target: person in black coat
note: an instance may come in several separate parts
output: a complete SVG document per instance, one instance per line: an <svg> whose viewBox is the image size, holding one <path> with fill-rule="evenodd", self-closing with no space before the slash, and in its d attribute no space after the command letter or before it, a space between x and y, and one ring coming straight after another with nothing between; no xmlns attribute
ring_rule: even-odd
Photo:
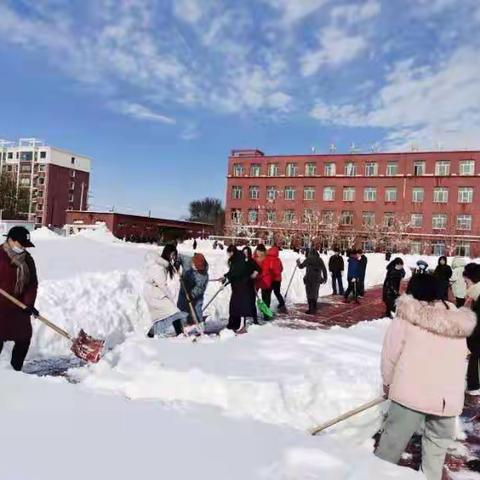
<svg viewBox="0 0 480 480"><path fill-rule="evenodd" d="M345 267L343 258L340 254L339 250L335 248L334 253L335 254L330 257L328 266L331 274L332 282L333 295L344 295L344 290L342 276ZM338 285L338 291L336 290Z"/></svg>
<svg viewBox="0 0 480 480"><path fill-rule="evenodd" d="M480 399L480 377L479 373L480 351L480 265L475 263L470 263L465 266L463 274L467 287L467 296L468 302L471 302L471 307L477 317L477 325L471 336L467 338L467 345L470 352L467 374L467 393Z"/></svg>
<svg viewBox="0 0 480 480"><path fill-rule="evenodd" d="M359 263L359 275L357 289L358 287L358 296L362 298L365 294L365 279L368 260L366 256L364 255L362 250L358 250L357 252Z"/></svg>
<svg viewBox="0 0 480 480"><path fill-rule="evenodd" d="M257 276L261 273L261 268L254 259L252 250L250 246L245 246L242 250L246 262L248 267L251 272L250 277L250 289L252 305L253 313L253 322L259 325L256 304L256 293L255 280Z"/></svg>
<svg viewBox="0 0 480 480"><path fill-rule="evenodd" d="M390 317L392 312L394 312L396 308L395 304L396 300L400 295L400 287L401 281L405 276L404 264L401 258L397 257L388 264L386 277L383 286L383 294L382 299L386 306L386 316Z"/></svg>
<svg viewBox="0 0 480 480"><path fill-rule="evenodd" d="M318 298L320 285L326 283L327 279L327 271L325 265L318 252L315 248L312 248L304 261L302 263L298 258L297 263L299 269L306 268L306 273L304 277L304 282L306 290L306 294L309 308L306 313L309 314L316 314L318 303Z"/></svg>
<svg viewBox="0 0 480 480"><path fill-rule="evenodd" d="M246 317L255 317L256 311L252 302L252 277L254 274L251 263L247 262L243 253L238 250L235 246L231 245L227 249L227 253L229 257L229 270L224 276L223 280L230 282L232 292L229 307L229 320L227 328L233 330L237 333L246 333Z"/></svg>
<svg viewBox="0 0 480 480"><path fill-rule="evenodd" d="M440 288L439 294L441 299L448 300L448 291L450 282L450 278L452 277L453 272L451 268L447 263L447 258L444 256L440 256L438 262L438 264L434 272L434 276L438 279L439 283L439 290Z"/></svg>

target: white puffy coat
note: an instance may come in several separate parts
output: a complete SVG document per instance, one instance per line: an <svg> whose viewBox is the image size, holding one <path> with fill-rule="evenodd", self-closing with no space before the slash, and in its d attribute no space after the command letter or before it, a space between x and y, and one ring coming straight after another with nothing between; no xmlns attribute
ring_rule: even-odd
<svg viewBox="0 0 480 480"><path fill-rule="evenodd" d="M453 273L451 278L452 288L453 295L457 298L466 298L466 285L465 281L463 277L463 273L466 263L464 259L460 257L455 257L452 263L452 267Z"/></svg>
<svg viewBox="0 0 480 480"><path fill-rule="evenodd" d="M175 299L167 284L168 282L168 262L161 257L160 253L156 252L150 252L145 256L144 277L144 296L149 309L152 321L162 320L178 312Z"/></svg>

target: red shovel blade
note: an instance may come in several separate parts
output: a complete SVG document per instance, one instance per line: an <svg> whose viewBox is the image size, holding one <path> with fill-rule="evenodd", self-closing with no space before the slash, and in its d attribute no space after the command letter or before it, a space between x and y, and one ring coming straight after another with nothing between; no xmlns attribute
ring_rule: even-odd
<svg viewBox="0 0 480 480"><path fill-rule="evenodd" d="M77 357L87 362L96 363L100 360L103 349L105 342L105 340L96 339L92 337L85 333L84 329L81 329L77 337L73 339L71 350Z"/></svg>

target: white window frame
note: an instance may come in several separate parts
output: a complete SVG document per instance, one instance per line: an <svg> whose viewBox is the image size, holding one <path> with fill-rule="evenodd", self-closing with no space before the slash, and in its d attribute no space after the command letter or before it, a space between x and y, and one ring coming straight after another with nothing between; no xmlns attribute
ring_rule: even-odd
<svg viewBox="0 0 480 480"><path fill-rule="evenodd" d="M243 190L242 186L234 186L236 185L232 186L232 199L237 200L241 200L243 196Z"/></svg>
<svg viewBox="0 0 480 480"><path fill-rule="evenodd" d="M242 220L242 210L240 209L232 209L231 212L231 220L233 224L240 224Z"/></svg>
<svg viewBox="0 0 480 480"><path fill-rule="evenodd" d="M426 171L426 165L425 161L415 161L414 164L413 175L416 176L424 176Z"/></svg>
<svg viewBox="0 0 480 480"><path fill-rule="evenodd" d="M346 162L345 165L344 170L345 176L352 176L352 177L356 176L356 173L357 167L355 162Z"/></svg>
<svg viewBox="0 0 480 480"><path fill-rule="evenodd" d="M279 175L279 167L278 163L269 163L267 167L267 176L272 177L280 176Z"/></svg>
<svg viewBox="0 0 480 480"><path fill-rule="evenodd" d="M410 227L413 228L422 228L423 226L423 213L413 213L411 214Z"/></svg>
<svg viewBox="0 0 480 480"><path fill-rule="evenodd" d="M238 177L240 177L244 175L244 168L242 164L239 164L237 163L233 165L233 176Z"/></svg>
<svg viewBox="0 0 480 480"><path fill-rule="evenodd" d="M455 256L459 256L470 257L471 255L471 242L465 241L460 241L462 242L458 242L455 246Z"/></svg>
<svg viewBox="0 0 480 480"><path fill-rule="evenodd" d="M343 187L343 201L346 201L351 202L355 201L356 191L355 187L347 186L349 187Z"/></svg>
<svg viewBox="0 0 480 480"><path fill-rule="evenodd" d="M284 223L293 223L295 220L295 210L293 209L288 209L284 211ZM289 218L286 217L288 216Z"/></svg>
<svg viewBox="0 0 480 480"><path fill-rule="evenodd" d="M398 173L398 161L387 162L386 172L386 176L396 176ZM391 170L392 168L390 167L393 167L393 173Z"/></svg>
<svg viewBox="0 0 480 480"><path fill-rule="evenodd" d="M463 203L461 204L469 203L473 203L473 187L459 187L458 192L458 203Z"/></svg>
<svg viewBox="0 0 480 480"><path fill-rule="evenodd" d="M316 174L316 163L312 162L307 162L305 165L305 176L315 176Z"/></svg>
<svg viewBox="0 0 480 480"><path fill-rule="evenodd" d="M313 219L313 209L309 208L307 208L303 210L302 219L302 223L307 224L305 223L309 223L311 217ZM307 218L308 217L310 218Z"/></svg>
<svg viewBox="0 0 480 480"><path fill-rule="evenodd" d="M387 187L385 190L385 201L388 202L396 202L397 200L398 189L395 187Z"/></svg>
<svg viewBox="0 0 480 480"><path fill-rule="evenodd" d="M459 164L459 175L466 176L471 176L475 174L475 160L461 160Z"/></svg>
<svg viewBox="0 0 480 480"><path fill-rule="evenodd" d="M335 176L336 174L336 166L334 162L326 162L324 166L324 176Z"/></svg>
<svg viewBox="0 0 480 480"><path fill-rule="evenodd" d="M298 164L296 163L287 163L286 168L286 176L295 177L293 176L298 176Z"/></svg>
<svg viewBox="0 0 480 480"><path fill-rule="evenodd" d="M375 225L375 219L376 217L375 212L369 211L363 211L362 214L362 225L367 226L371 226ZM368 222L364 221L368 218Z"/></svg>
<svg viewBox="0 0 480 480"><path fill-rule="evenodd" d="M385 228L386 227L390 227L393 226L395 218L395 214L392 212L386 212L385 211L383 220Z"/></svg>
<svg viewBox="0 0 480 480"><path fill-rule="evenodd" d="M260 177L261 175L261 164L251 164L250 169L250 176L253 177Z"/></svg>
<svg viewBox="0 0 480 480"><path fill-rule="evenodd" d="M311 201L315 199L315 187L311 186L308 186L304 187L304 200L309 201Z"/></svg>
<svg viewBox="0 0 480 480"><path fill-rule="evenodd" d="M443 204L448 203L449 192L448 188L444 187L436 187L435 189L434 187L433 198L433 202Z"/></svg>
<svg viewBox="0 0 480 480"><path fill-rule="evenodd" d="M346 210L348 211L343 211L341 212L340 221L340 225L345 226L352 226L354 221L354 212L350 210ZM347 222L343 221L347 218L351 219L350 220L350 222Z"/></svg>
<svg viewBox="0 0 480 480"><path fill-rule="evenodd" d="M468 214L460 214L462 215L457 215L456 222L456 226L457 230L466 231L471 231L472 229L472 215Z"/></svg>
<svg viewBox="0 0 480 480"><path fill-rule="evenodd" d="M446 176L450 175L450 166L451 162L447 160L440 160L435 162L435 175L438 176Z"/></svg>
<svg viewBox="0 0 480 480"><path fill-rule="evenodd" d="M369 162L365 164L365 176L371 177L374 176L378 176L378 163L376 162Z"/></svg>
<svg viewBox="0 0 480 480"><path fill-rule="evenodd" d="M277 197L278 192L276 187L274 186L267 186L266 189L266 199L270 201L275 201Z"/></svg>
<svg viewBox="0 0 480 480"><path fill-rule="evenodd" d="M248 212L248 223L251 224L258 223L258 216L259 214L258 209L249 209ZM253 218L254 217L256 218Z"/></svg>
<svg viewBox="0 0 480 480"><path fill-rule="evenodd" d="M258 186L249 186L249 199L252 200L256 200L260 199L260 187Z"/></svg>
<svg viewBox="0 0 480 480"><path fill-rule="evenodd" d="M375 202L377 198L377 191L376 187L365 187L364 189L364 193L363 198L364 202Z"/></svg>
<svg viewBox="0 0 480 480"><path fill-rule="evenodd" d="M269 222L276 222L276 210L274 209L267 209L266 212L266 220Z"/></svg>
<svg viewBox="0 0 480 480"><path fill-rule="evenodd" d="M296 195L296 191L295 187L291 186L286 186L284 189L284 199L290 201L296 200L295 199Z"/></svg>
<svg viewBox="0 0 480 480"><path fill-rule="evenodd" d="M412 190L412 203L422 203L424 202L425 194L425 189L422 187L413 187ZM421 195L421 199L417 198Z"/></svg>
<svg viewBox="0 0 480 480"><path fill-rule="evenodd" d="M422 252L422 242L417 240L417 241L414 240L409 242L410 246L410 254L413 255L420 255Z"/></svg>
<svg viewBox="0 0 480 480"><path fill-rule="evenodd" d="M440 214L442 213L438 214L433 214L432 217L432 229L438 230L442 230L447 228L448 222L448 218L446 214ZM437 220L442 219L441 223Z"/></svg>
<svg viewBox="0 0 480 480"><path fill-rule="evenodd" d="M326 186L323 190L323 201L334 201L335 199L335 187L330 186Z"/></svg>

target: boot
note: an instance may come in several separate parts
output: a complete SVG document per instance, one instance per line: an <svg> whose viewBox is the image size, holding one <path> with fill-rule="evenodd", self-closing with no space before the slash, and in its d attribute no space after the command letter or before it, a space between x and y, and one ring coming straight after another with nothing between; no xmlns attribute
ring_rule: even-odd
<svg viewBox="0 0 480 480"><path fill-rule="evenodd" d="M314 306L315 300L313 300L309 299L308 301L309 309L304 313L311 315L315 314L315 308Z"/></svg>
<svg viewBox="0 0 480 480"><path fill-rule="evenodd" d="M176 320L172 322L172 327L173 325L176 335L178 336L184 333L183 324L181 320Z"/></svg>
<svg viewBox="0 0 480 480"><path fill-rule="evenodd" d="M278 313L286 314L288 313L287 309L285 305L283 305L278 307Z"/></svg>
<svg viewBox="0 0 480 480"><path fill-rule="evenodd" d="M312 313L315 314L317 313L318 305L318 301L316 300L312 300Z"/></svg>

